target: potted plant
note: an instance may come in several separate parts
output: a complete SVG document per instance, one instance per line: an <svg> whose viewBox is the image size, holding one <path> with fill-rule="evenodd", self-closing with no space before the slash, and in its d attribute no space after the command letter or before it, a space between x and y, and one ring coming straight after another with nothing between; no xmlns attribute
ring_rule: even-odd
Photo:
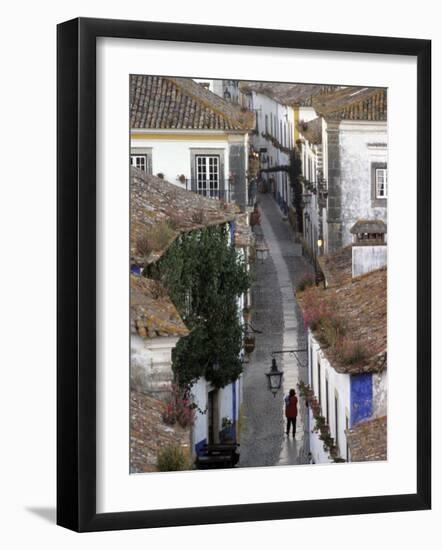
<svg viewBox="0 0 442 550"><path fill-rule="evenodd" d="M253 352L255 348L255 337L253 334L247 333L245 336L244 341L244 345L245 351L248 355L249 354Z"/></svg>
<svg viewBox="0 0 442 550"><path fill-rule="evenodd" d="M223 417L222 419L220 437L220 442L226 444L233 443L235 442L233 420L228 417Z"/></svg>

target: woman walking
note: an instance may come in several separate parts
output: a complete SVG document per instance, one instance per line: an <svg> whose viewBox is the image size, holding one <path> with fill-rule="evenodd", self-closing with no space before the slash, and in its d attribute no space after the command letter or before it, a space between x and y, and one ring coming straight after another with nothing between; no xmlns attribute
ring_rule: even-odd
<svg viewBox="0 0 442 550"><path fill-rule="evenodd" d="M289 437L290 427L291 425L292 427L293 438L295 438L296 429L297 411L297 404L298 400L296 396L296 393L294 389L290 389L289 395L285 397L285 414L287 421L286 433Z"/></svg>

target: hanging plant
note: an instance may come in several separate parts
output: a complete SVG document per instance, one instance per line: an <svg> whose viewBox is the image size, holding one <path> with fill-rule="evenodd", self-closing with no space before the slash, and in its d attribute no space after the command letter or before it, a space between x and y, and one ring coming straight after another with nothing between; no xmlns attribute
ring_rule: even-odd
<svg viewBox="0 0 442 550"><path fill-rule="evenodd" d="M255 336L251 334L246 334L244 341L244 348L246 353L249 354L253 352L255 348Z"/></svg>

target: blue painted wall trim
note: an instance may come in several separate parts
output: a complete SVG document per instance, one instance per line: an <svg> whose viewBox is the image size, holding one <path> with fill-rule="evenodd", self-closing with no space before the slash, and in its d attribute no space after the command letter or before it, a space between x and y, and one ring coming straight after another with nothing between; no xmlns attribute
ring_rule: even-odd
<svg viewBox="0 0 442 550"><path fill-rule="evenodd" d="M202 440L195 444L195 452L197 456L204 454L203 451L204 446L207 444L207 440L206 438Z"/></svg>
<svg viewBox="0 0 442 550"><path fill-rule="evenodd" d="M373 398L372 373L362 373L360 374L351 375L350 381L351 387L351 409L350 413L351 417L350 422L352 426L360 421L371 417L373 413Z"/></svg>
<svg viewBox="0 0 442 550"><path fill-rule="evenodd" d="M136 275L141 275L142 273L142 269L141 267L136 265L132 265L131 268L131 273L135 274Z"/></svg>
<svg viewBox="0 0 442 550"><path fill-rule="evenodd" d="M230 238L231 246L234 246L235 225L235 222L231 221L229 222L229 226Z"/></svg>

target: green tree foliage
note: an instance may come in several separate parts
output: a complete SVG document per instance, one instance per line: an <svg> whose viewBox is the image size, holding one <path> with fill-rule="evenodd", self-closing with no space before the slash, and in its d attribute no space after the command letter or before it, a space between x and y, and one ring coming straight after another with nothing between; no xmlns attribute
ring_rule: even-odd
<svg viewBox="0 0 442 550"><path fill-rule="evenodd" d="M290 154L290 162L288 172L293 193L293 203L296 213L297 231L302 232L303 230L303 223L301 203L303 190L302 187L302 162L300 154L297 148L294 148Z"/></svg>
<svg viewBox="0 0 442 550"><path fill-rule="evenodd" d="M173 354L173 366L178 382L181 386L191 385L199 376L204 376L217 387L222 387L238 378L242 370L239 354L242 346L243 333L238 313L237 298L249 288L250 282L245 264L240 258L236 249L228 244L228 229L222 226L213 226L194 231L180 236L157 263L147 268L144 275L161 280L187 326L191 331L189 335L178 342Z"/></svg>

